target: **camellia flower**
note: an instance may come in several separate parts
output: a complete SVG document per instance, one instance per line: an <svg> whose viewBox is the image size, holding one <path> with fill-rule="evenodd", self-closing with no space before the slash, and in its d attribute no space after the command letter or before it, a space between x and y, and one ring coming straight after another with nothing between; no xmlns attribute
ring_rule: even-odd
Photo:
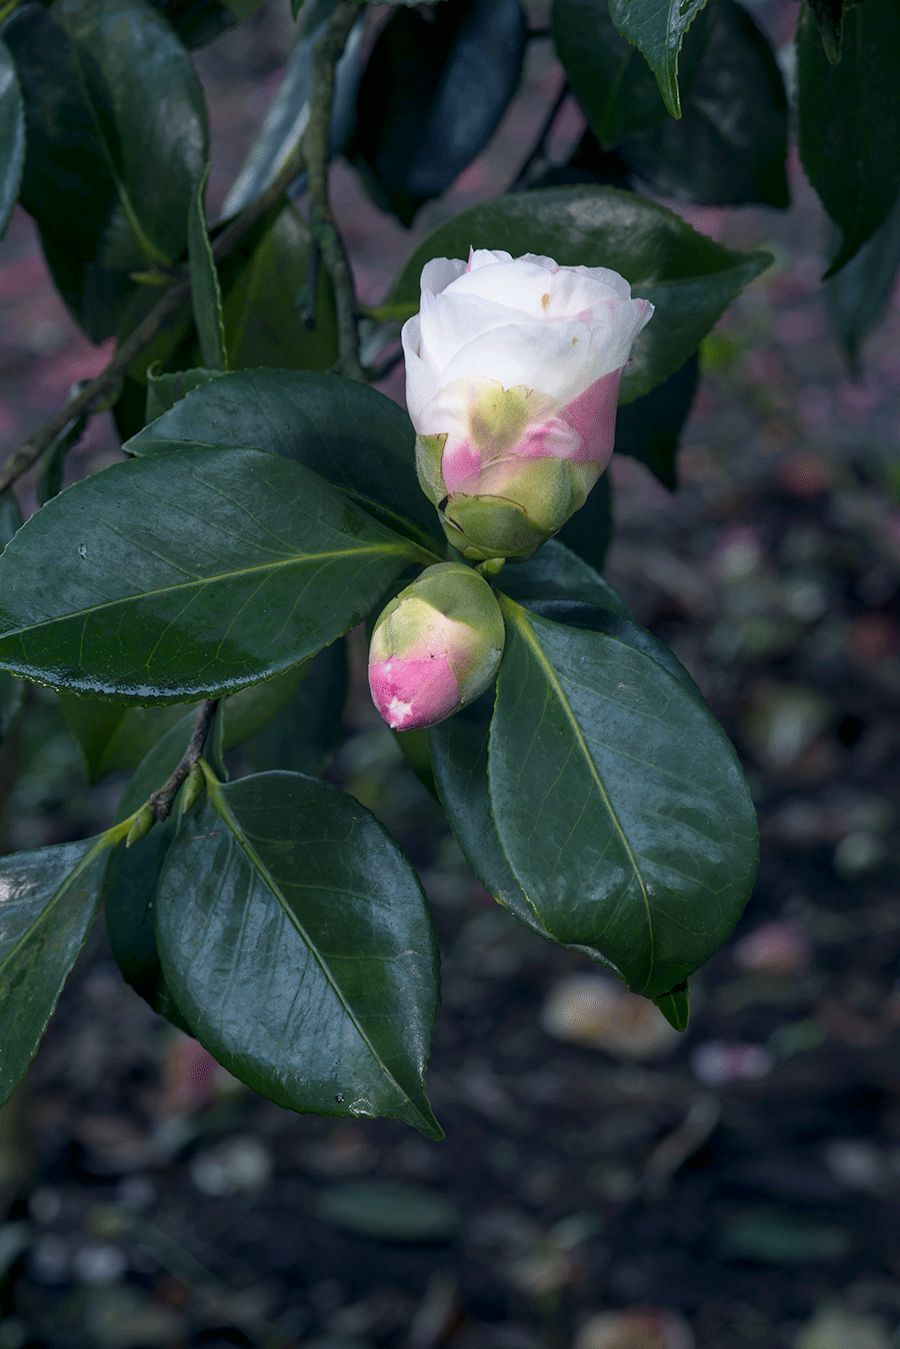
<svg viewBox="0 0 900 1349"><path fill-rule="evenodd" d="M504 627L499 607L490 586L477 572L464 564L449 562L429 567L388 605L376 621L371 640L369 660L369 683L374 703L385 721L395 730L408 730L437 724L482 693L496 676L504 644Z"/></svg>
<svg viewBox="0 0 900 1349"><path fill-rule="evenodd" d="M403 326L408 409L417 433L417 468L423 491L438 508L447 537L465 556L477 561L495 557L528 557L582 505L612 456L619 385L634 341L654 311L648 300L632 299L629 283L609 268L561 267L550 258L528 254L516 259L503 251L472 250L468 261L434 258L421 272L421 311Z"/></svg>

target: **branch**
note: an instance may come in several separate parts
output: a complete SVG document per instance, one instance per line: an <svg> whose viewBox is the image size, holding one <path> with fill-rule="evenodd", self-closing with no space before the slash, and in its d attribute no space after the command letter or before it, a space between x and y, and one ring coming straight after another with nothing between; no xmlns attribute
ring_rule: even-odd
<svg viewBox="0 0 900 1349"><path fill-rule="evenodd" d="M136 359L150 345L169 319L189 297L191 285L189 273L186 269L162 295L156 304L121 343L111 361L99 375L84 384L77 394L41 427L8 459L0 472L0 493L6 490L47 452L75 417L87 417L99 409ZM300 171L303 163L302 151L298 148L289 158L269 187L221 230L212 243L213 255L217 262L227 257L241 240L283 196Z"/></svg>
<svg viewBox="0 0 900 1349"><path fill-rule="evenodd" d="M345 244L336 223L330 202L328 180L335 87L335 70L359 13L359 0L340 0L316 49L309 121L304 141L308 178L309 206L309 227L334 286L339 343L339 367L345 375L361 381L365 378L360 359L357 305L353 275Z"/></svg>
<svg viewBox="0 0 900 1349"><path fill-rule="evenodd" d="M219 703L219 699L207 699L201 705L187 746L177 766L164 784L150 796L148 803L159 823L164 822L171 812L175 798L192 769L202 756L207 736Z"/></svg>

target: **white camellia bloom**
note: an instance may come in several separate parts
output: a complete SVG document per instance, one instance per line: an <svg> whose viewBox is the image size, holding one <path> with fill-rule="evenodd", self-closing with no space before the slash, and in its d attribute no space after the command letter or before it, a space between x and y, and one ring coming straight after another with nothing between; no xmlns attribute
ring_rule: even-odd
<svg viewBox="0 0 900 1349"><path fill-rule="evenodd" d="M417 467L422 488L439 510L447 538L469 558L526 557L556 532L583 502L612 455L619 384L634 341L654 311L650 301L632 298L629 283L610 269L560 266L550 258L531 254L515 259L503 251L472 250L468 261L435 258L422 269L420 313L403 326L408 409L417 433Z"/></svg>

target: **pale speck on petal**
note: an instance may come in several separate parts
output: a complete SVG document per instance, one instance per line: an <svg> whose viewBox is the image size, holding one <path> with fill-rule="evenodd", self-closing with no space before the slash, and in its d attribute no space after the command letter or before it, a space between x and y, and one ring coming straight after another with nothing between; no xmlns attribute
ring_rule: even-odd
<svg viewBox="0 0 900 1349"><path fill-rule="evenodd" d="M409 717L413 709L413 703L404 701L398 697L394 697L391 701L388 707L388 718L391 729L398 729Z"/></svg>

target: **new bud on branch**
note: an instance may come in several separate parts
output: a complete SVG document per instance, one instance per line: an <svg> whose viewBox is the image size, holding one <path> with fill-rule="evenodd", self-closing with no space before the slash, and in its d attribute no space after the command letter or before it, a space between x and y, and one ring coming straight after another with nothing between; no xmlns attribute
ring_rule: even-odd
<svg viewBox="0 0 900 1349"><path fill-rule="evenodd" d="M474 570L460 563L443 563L428 568L384 609L373 629L369 659L369 682L373 700L383 718L395 730L409 730L437 724L480 695L494 680L503 650L504 628L500 609L488 583Z"/></svg>
<svg viewBox="0 0 900 1349"><path fill-rule="evenodd" d="M608 268L561 267L550 258L528 254L516 259L503 251L473 250L468 261L435 258L422 269L420 313L405 324L402 335L406 364L408 409L417 433L417 468L423 491L438 508L447 539L472 560L528 557L580 507L612 455L619 384L634 341L654 311L648 300L632 298L629 283Z"/></svg>

